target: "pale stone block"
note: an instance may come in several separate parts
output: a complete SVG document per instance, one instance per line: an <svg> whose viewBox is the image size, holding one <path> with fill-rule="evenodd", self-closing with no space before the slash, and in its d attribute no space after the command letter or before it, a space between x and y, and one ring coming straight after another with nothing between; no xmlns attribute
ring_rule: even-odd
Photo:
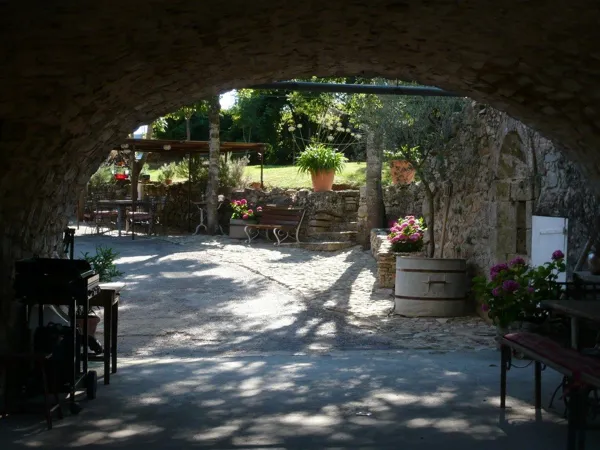
<svg viewBox="0 0 600 450"><path fill-rule="evenodd" d="M525 180L520 180L511 184L510 196L511 200L516 201L528 201L532 200L533 196L532 189L531 185Z"/></svg>
<svg viewBox="0 0 600 450"><path fill-rule="evenodd" d="M496 224L498 228L512 228L516 227L516 212L515 203L508 201L498 201L496 206L497 210L497 219Z"/></svg>

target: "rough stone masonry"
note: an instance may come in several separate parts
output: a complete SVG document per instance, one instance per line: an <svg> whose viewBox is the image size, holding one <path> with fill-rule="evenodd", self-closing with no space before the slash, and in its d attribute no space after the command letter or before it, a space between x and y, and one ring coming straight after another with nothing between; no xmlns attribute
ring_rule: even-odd
<svg viewBox="0 0 600 450"><path fill-rule="evenodd" d="M2 299L10 298L10 281L14 259L35 253L49 253L80 188L113 146L138 125L217 91L264 82L316 75L378 75L438 86L492 105L529 124L553 140L561 142L571 160L579 162L596 187L600 186L600 158L596 149L600 134L600 53L596 45L600 40L600 7L596 0L562 1L499 0L495 2L391 0L309 2L232 0L223 4L181 0L132 0L125 2L0 2L0 155L0 282ZM7 317L6 301L1 315Z"/></svg>

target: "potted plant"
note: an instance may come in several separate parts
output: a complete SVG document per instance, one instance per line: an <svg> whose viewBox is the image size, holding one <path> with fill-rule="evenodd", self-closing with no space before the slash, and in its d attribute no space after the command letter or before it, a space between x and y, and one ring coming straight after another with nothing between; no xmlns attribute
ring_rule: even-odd
<svg viewBox="0 0 600 450"><path fill-rule="evenodd" d="M176 165L173 163L167 164L165 163L161 168L158 177L158 181L168 185L172 184L172 181L176 171Z"/></svg>
<svg viewBox="0 0 600 450"><path fill-rule="evenodd" d="M491 266L489 280L482 276L473 278L473 291L477 295L478 301L482 302L481 308L497 327L497 337L504 335L512 328L521 328L524 323L539 323L545 320L547 313L539 307L541 301L547 299L558 298L560 294L560 287L557 281L559 274L565 271L564 253L558 250L552 253L551 261L537 267L533 267L525 262L523 258L518 257L507 263L501 263Z"/></svg>
<svg viewBox="0 0 600 450"><path fill-rule="evenodd" d="M415 178L416 171L411 162L406 159L403 155L409 151L408 147L401 152L384 151L384 155L390 166L390 170L392 181L394 185L403 184L409 184L413 182Z"/></svg>
<svg viewBox="0 0 600 450"><path fill-rule="evenodd" d="M345 164L346 159L342 153L336 152L333 148L320 144L311 144L300 154L296 161L296 164L300 173L310 173L312 181L314 192L331 191L332 189L335 173L340 173Z"/></svg>
<svg viewBox="0 0 600 450"><path fill-rule="evenodd" d="M395 313L411 317L446 317L459 316L464 314L466 303L467 280L466 273L466 261L462 259L434 258L426 258L424 253L424 234L426 230L423 219L412 216L407 216L392 224L388 238L396 255L395 304Z"/></svg>
<svg viewBox="0 0 600 450"><path fill-rule="evenodd" d="M114 263L119 254L111 248L102 246L96 246L96 255L91 255L87 252L82 254L83 258L88 262L99 276L100 282L109 282L114 278L121 276L123 273L119 271ZM77 324L80 329L83 329L83 321L87 319L88 327L88 335L95 337L95 333L100 319L96 314L92 306L87 312L79 305L76 312L77 314Z"/></svg>
<svg viewBox="0 0 600 450"><path fill-rule="evenodd" d="M256 207L256 210L252 209L245 198L240 200L235 200L230 203L230 207L232 208L232 214L230 220L229 237L237 239L245 239L247 238L245 230L246 225L250 223L256 223L257 216L262 210L261 206Z"/></svg>

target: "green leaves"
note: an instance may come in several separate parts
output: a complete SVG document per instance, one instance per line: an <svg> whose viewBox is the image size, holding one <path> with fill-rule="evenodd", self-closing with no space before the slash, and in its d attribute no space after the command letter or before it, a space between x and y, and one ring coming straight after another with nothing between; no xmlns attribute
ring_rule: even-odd
<svg viewBox="0 0 600 450"><path fill-rule="evenodd" d="M123 273L118 270L114 262L120 254L112 249L113 248L102 246L96 246L96 254L92 256L88 252L82 253L83 259L90 263L95 272L99 275L101 282L109 282L114 278L121 276Z"/></svg>
<svg viewBox="0 0 600 450"><path fill-rule="evenodd" d="M301 153L297 159L296 164L300 173L327 171L333 170L337 173L341 172L347 160L342 153L337 152L331 148L321 144L308 145L305 151Z"/></svg>

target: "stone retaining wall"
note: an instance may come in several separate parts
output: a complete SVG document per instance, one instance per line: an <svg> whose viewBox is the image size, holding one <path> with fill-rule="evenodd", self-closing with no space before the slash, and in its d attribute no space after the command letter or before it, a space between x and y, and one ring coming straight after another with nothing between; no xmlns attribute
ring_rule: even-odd
<svg viewBox="0 0 600 450"><path fill-rule="evenodd" d="M379 288L394 288L395 282L395 255L392 250L391 245L387 238L389 230L385 229L373 229L370 234L371 252L377 263L377 280Z"/></svg>

